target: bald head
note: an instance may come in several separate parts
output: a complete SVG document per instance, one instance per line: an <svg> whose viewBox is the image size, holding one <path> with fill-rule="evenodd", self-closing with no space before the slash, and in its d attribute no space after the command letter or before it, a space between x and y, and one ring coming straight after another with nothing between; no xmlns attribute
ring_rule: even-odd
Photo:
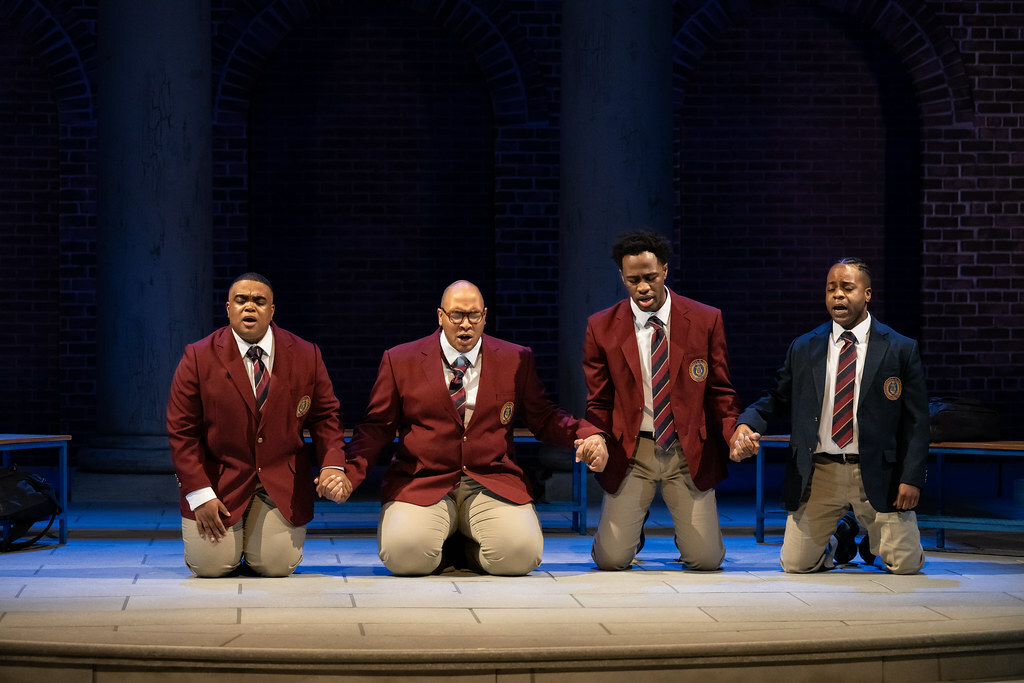
<svg viewBox="0 0 1024 683"><path fill-rule="evenodd" d="M483 309L483 297L478 287L474 284L466 280L458 280L450 284L444 291L441 300L441 307L450 311L451 298L459 294L466 295L474 295L479 298L481 310Z"/></svg>

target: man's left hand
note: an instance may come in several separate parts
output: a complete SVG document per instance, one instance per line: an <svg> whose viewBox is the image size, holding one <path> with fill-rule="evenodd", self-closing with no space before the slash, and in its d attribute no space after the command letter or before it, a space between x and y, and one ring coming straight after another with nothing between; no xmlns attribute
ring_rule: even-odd
<svg viewBox="0 0 1024 683"><path fill-rule="evenodd" d="M918 505L920 497L920 489L912 485L901 483L899 486L897 499L893 504L896 510L901 512L913 510Z"/></svg>

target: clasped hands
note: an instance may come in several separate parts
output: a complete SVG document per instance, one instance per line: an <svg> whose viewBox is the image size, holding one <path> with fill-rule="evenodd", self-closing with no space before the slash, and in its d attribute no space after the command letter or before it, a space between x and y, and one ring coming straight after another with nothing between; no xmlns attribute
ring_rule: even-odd
<svg viewBox="0 0 1024 683"><path fill-rule="evenodd" d="M747 424L740 424L736 428L729 440L730 459L737 462L757 454L760 447L759 442L761 434L752 430Z"/></svg>
<svg viewBox="0 0 1024 683"><path fill-rule="evenodd" d="M574 446L576 449L575 462L584 462L591 471L600 472L604 470L608 460L608 455L607 446L604 437L599 434L595 434L583 439L575 439Z"/></svg>
<svg viewBox="0 0 1024 683"><path fill-rule="evenodd" d="M353 487L345 472L333 467L326 467L321 470L320 475L314 479L317 495L337 503L345 502L353 492Z"/></svg>

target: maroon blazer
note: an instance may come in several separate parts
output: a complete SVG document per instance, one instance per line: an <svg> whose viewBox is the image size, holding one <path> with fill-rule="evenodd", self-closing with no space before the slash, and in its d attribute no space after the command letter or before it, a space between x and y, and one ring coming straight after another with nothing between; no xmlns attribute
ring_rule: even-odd
<svg viewBox="0 0 1024 683"><path fill-rule="evenodd" d="M701 490L712 488L727 475L727 441L735 427L740 408L728 371L728 355L720 311L672 292L671 297L669 362L673 421L694 483ZM608 443L609 463L597 479L604 489L611 493L617 492L626 475L635 451L643 415L644 399L640 359L629 298L589 317L584 346L584 369L588 391L586 420L612 436Z"/></svg>
<svg viewBox="0 0 1024 683"><path fill-rule="evenodd" d="M274 325L274 363L268 393L262 412L256 409L254 392L230 327L223 327L207 337L187 346L173 378L167 410L167 425L172 458L179 483L181 515L194 520L184 495L211 486L231 514L225 525L230 526L240 521L259 482L263 485L273 502L292 525L303 526L312 519L315 490L312 481L323 465L343 466L345 462L343 431L339 416L339 405L318 347ZM302 436L306 427L312 436L316 462L312 462Z"/></svg>
<svg viewBox="0 0 1024 683"><path fill-rule="evenodd" d="M494 493L519 505L532 501L522 469L514 461L513 430L518 417L542 441L572 449L575 437L585 438L599 431L558 408L549 400L537 375L532 350L485 335L482 339L480 375L475 407L468 428L464 428L452 401L443 372L443 356L438 333L385 351L370 397L365 420L356 428L348 448L348 476L355 487L364 480L367 469L397 434L399 439L397 452L384 477L382 502L397 500L425 506L435 504L456 486L465 473Z"/></svg>

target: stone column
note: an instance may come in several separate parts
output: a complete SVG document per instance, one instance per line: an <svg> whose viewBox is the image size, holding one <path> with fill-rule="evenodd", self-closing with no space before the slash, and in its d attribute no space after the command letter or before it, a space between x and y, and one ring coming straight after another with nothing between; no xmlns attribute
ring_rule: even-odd
<svg viewBox="0 0 1024 683"><path fill-rule="evenodd" d="M98 16L98 77L97 390L97 434L89 447L78 453L78 468L89 472L172 473L165 427L165 411L171 377L185 345L210 332L212 267L211 138L211 13L209 0L100 0Z"/></svg>
<svg viewBox="0 0 1024 683"><path fill-rule="evenodd" d="M582 369L582 346L588 315L612 305L626 294L609 252L616 237L624 231L647 227L670 237L672 233L672 93L671 89L672 3L662 0L564 0L562 18L561 180L560 347L560 395L562 405L581 416L585 406L586 391Z"/></svg>

